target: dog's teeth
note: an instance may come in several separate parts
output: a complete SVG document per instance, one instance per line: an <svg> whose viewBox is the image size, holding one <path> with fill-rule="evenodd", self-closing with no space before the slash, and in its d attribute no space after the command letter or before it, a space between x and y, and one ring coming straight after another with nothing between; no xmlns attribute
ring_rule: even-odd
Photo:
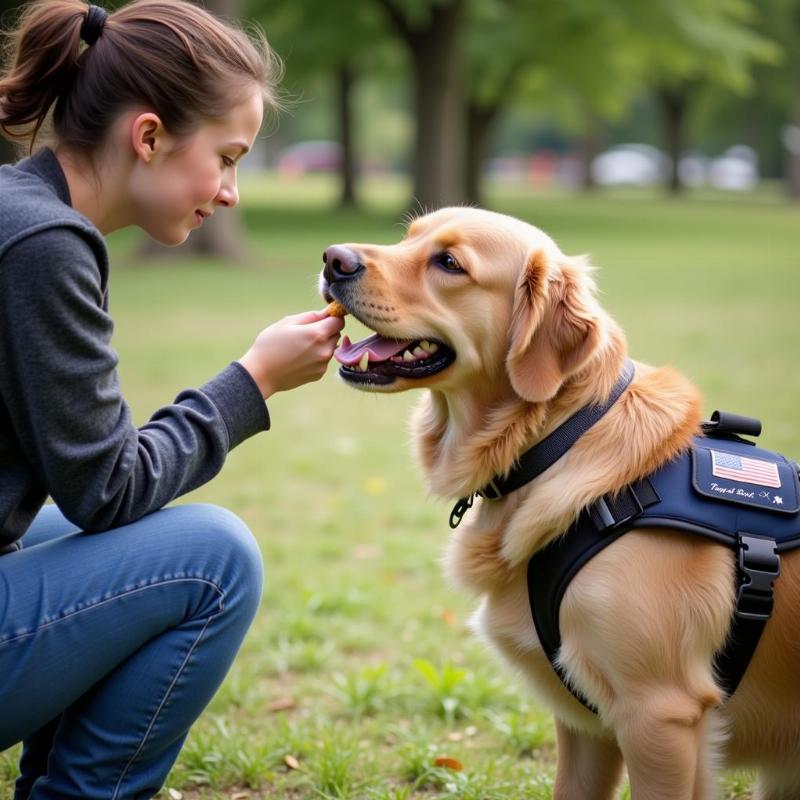
<svg viewBox="0 0 800 800"><path fill-rule="evenodd" d="M423 340L420 344L420 347L425 351L430 353L430 349L431 345L427 340Z"/></svg>
<svg viewBox="0 0 800 800"><path fill-rule="evenodd" d="M437 352L439 348L437 344L435 343L431 343L429 344L428 353L433 354Z"/></svg>
<svg viewBox="0 0 800 800"><path fill-rule="evenodd" d="M361 357L359 362L359 366L362 372L366 372L368 367L369 361L369 352L364 352Z"/></svg>
<svg viewBox="0 0 800 800"><path fill-rule="evenodd" d="M403 360L406 362L415 361L416 359L414 355L406 349L403 354Z"/></svg>
<svg viewBox="0 0 800 800"><path fill-rule="evenodd" d="M428 354L425 350L420 347L416 347L413 352L413 355L420 359L427 358Z"/></svg>

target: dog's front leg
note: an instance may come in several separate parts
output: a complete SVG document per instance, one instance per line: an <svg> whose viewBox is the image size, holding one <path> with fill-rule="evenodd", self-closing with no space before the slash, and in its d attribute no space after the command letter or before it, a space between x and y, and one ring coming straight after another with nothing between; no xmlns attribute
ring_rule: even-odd
<svg viewBox="0 0 800 800"><path fill-rule="evenodd" d="M688 692L674 689L670 691L654 691L648 696L629 697L622 712L617 718L617 734L628 771L633 800L707 800L712 794L709 780L708 749L705 742L708 724L706 705Z"/></svg>
<svg viewBox="0 0 800 800"><path fill-rule="evenodd" d="M601 739L573 730L556 719L558 758L557 772L552 800L612 800L621 777L623 763L620 750L613 738Z"/></svg>

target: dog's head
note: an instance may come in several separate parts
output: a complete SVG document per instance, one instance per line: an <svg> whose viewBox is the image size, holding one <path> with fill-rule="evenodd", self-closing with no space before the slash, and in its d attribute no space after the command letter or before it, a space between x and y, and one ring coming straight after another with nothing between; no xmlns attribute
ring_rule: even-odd
<svg viewBox="0 0 800 800"><path fill-rule="evenodd" d="M511 387L522 399L537 403L552 398L567 378L587 364L601 345L604 333L589 267L583 259L564 256L552 239L535 227L510 217L472 208L446 208L414 220L404 239L396 245L344 244L327 248L319 287L326 300L337 299L356 318L377 333L355 345L346 338L336 353L342 379L360 389L393 393L418 386L447 391L490 385Z"/></svg>

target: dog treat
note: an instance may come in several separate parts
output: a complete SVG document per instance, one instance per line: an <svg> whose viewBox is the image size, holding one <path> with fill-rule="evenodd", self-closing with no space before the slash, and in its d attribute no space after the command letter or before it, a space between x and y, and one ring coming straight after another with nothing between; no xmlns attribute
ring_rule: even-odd
<svg viewBox="0 0 800 800"><path fill-rule="evenodd" d="M348 313L342 304L335 300L327 306L325 310L327 311L329 316L340 317L344 317Z"/></svg>

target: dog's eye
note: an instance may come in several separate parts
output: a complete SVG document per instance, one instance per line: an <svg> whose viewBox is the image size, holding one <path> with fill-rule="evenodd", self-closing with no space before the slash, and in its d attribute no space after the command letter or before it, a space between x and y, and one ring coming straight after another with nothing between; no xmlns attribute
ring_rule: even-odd
<svg viewBox="0 0 800 800"><path fill-rule="evenodd" d="M452 254L448 252L443 252L434 256L433 261L437 266L449 272L460 273L464 272L458 262Z"/></svg>

